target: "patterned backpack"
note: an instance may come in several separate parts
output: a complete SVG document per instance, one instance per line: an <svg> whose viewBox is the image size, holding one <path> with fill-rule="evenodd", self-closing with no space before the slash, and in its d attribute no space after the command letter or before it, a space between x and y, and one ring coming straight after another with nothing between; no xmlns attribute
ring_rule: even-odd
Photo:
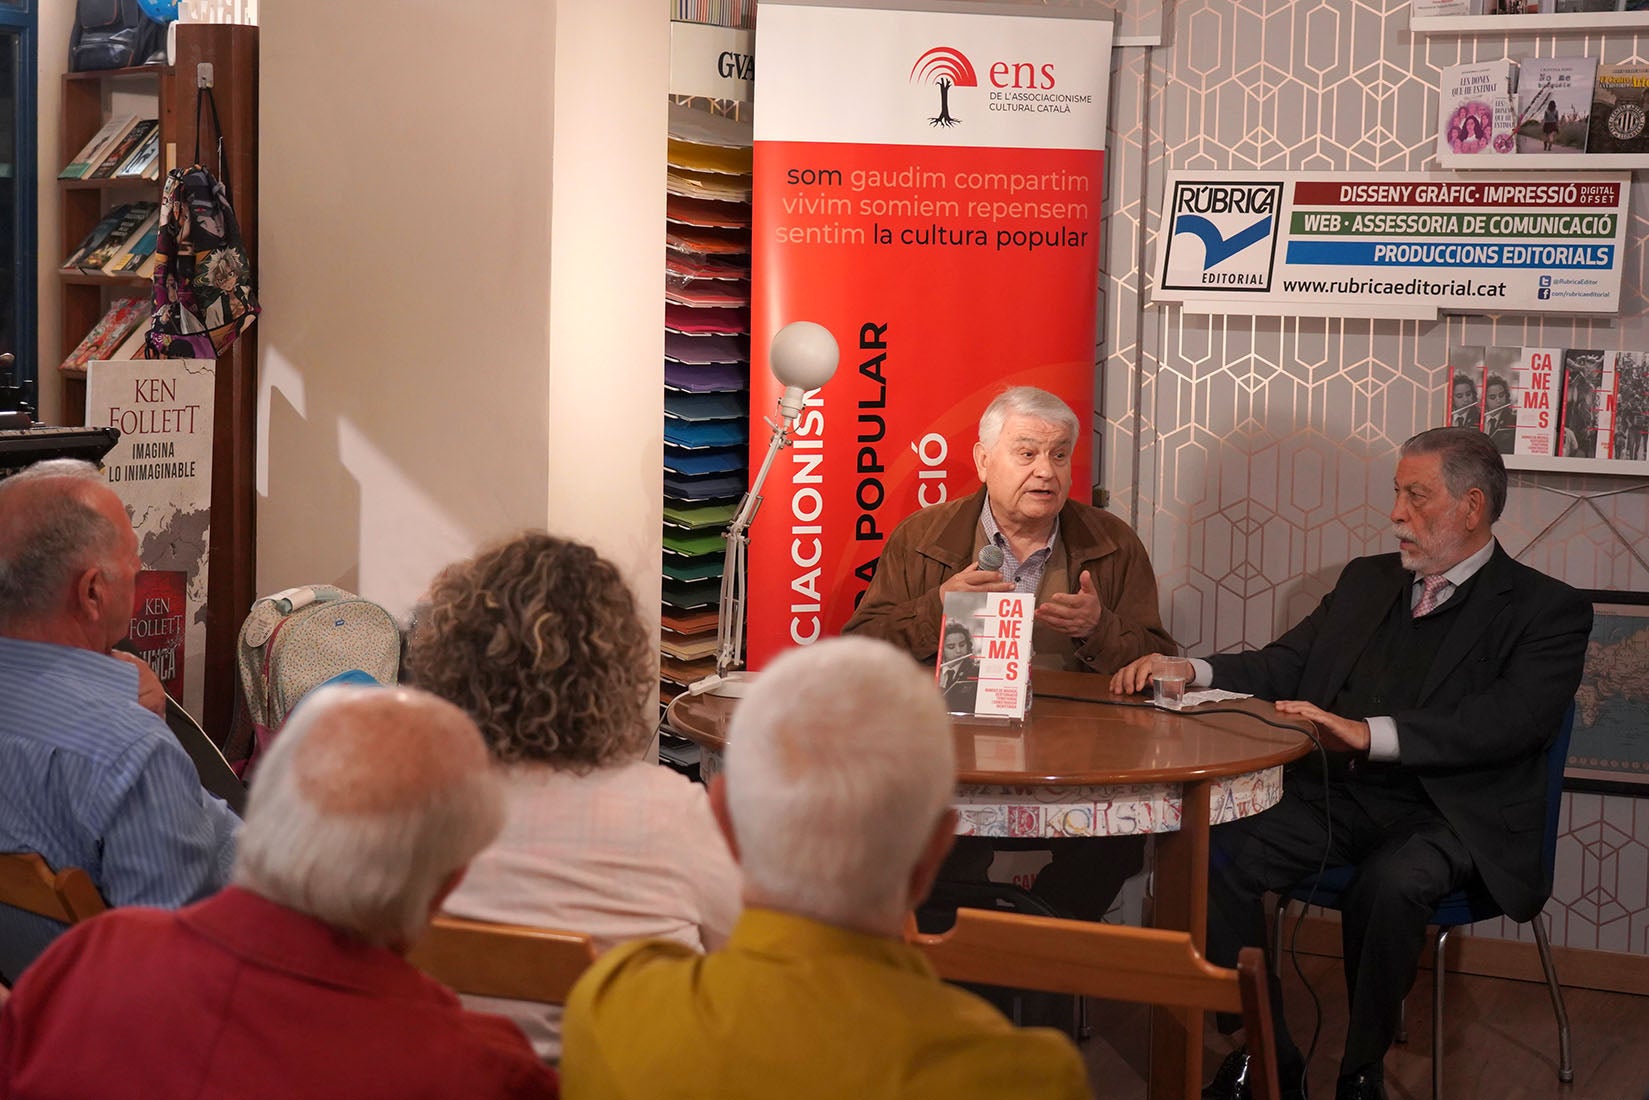
<svg viewBox="0 0 1649 1100"><path fill-rule="evenodd" d="M401 652L401 632L395 620L383 606L332 586L313 586L286 590L255 602L240 632L238 650L240 679L253 734L242 769L243 774L285 721L291 710L308 691L343 673L358 669L385 686L397 683Z"/></svg>
<svg viewBox="0 0 1649 1100"><path fill-rule="evenodd" d="M154 309L143 357L216 359L252 324L259 312L250 264L230 201L222 133L211 88L202 88L197 99L195 164L169 172L162 192L153 289ZM217 138L220 181L200 161L201 105L209 103Z"/></svg>

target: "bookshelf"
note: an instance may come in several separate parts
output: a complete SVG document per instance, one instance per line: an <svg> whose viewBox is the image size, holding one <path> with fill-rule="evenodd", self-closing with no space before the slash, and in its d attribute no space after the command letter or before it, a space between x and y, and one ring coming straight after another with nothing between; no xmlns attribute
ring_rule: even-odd
<svg viewBox="0 0 1649 1100"><path fill-rule="evenodd" d="M1506 454L1502 456L1508 471L1649 477L1649 460L1637 461L1610 459Z"/></svg>
<svg viewBox="0 0 1649 1100"><path fill-rule="evenodd" d="M1634 30L1649 29L1649 11L1623 12L1548 13L1515 15L1411 16L1410 29L1414 35L1506 35L1528 33L1598 30Z"/></svg>
<svg viewBox="0 0 1649 1100"><path fill-rule="evenodd" d="M1438 163L1443 169L1481 171L1557 170L1586 171L1617 170L1649 170L1649 153L1571 153L1567 154L1547 153L1516 153L1504 155L1462 154L1438 154Z"/></svg>
<svg viewBox="0 0 1649 1100"><path fill-rule="evenodd" d="M72 157L97 131L109 115L141 101L160 121L161 174L190 162L195 146L196 81L201 64L211 65L213 91L223 128L234 210L255 272L258 254L258 27L245 25L191 23L178 25L172 63L63 75L59 134L62 157ZM256 324L219 360L216 378L204 712L200 717L206 730L221 743L230 730L237 677L235 646L240 624L254 597L255 508ZM60 222L56 239L43 239L41 249L56 249L58 258L67 257L110 206L137 198L159 199L162 182L135 180L59 180ZM143 295L151 281L128 275L61 273L60 356L69 354L105 313L112 298ZM54 371L56 363L42 363L42 386L50 369L59 376L61 421L70 425L84 423L86 379ZM202 148L203 157L215 171L215 157Z"/></svg>

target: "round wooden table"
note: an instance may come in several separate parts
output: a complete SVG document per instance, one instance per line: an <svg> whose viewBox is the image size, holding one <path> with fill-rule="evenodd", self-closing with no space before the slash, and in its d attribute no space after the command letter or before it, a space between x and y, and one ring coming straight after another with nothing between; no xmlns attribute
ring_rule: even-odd
<svg viewBox="0 0 1649 1100"><path fill-rule="evenodd" d="M1033 704L1025 722L1015 724L958 718L953 721L958 772L959 834L998 837L1094 836L1156 833L1153 925L1188 932L1201 950L1206 936L1209 827L1262 811L1281 797L1281 766L1310 750L1310 722L1278 715L1268 703L1251 699L1212 704L1176 712L1150 706L1142 698L1110 695L1105 678L1083 673L1037 671L1033 679ZM1150 1097L1198 1097L1202 1073L1202 1013L1158 1008L1153 1014ZM717 772L735 699L683 695L671 702L666 716L670 726L702 747L706 778Z"/></svg>

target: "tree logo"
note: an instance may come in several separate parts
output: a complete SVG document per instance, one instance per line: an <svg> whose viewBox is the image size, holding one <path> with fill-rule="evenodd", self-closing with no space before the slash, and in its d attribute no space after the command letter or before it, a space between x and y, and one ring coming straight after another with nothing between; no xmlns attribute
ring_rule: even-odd
<svg viewBox="0 0 1649 1100"><path fill-rule="evenodd" d="M974 68L968 58L954 47L940 46L929 50L920 56L913 66L910 77L911 81L918 84L937 84L939 91L940 113L928 120L932 126L950 127L962 121L950 114L948 97L952 87L977 87L978 81Z"/></svg>

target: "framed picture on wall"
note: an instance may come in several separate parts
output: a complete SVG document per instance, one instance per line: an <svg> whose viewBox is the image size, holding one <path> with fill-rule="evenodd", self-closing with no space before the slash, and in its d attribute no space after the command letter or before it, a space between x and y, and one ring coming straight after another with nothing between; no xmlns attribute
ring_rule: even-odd
<svg viewBox="0 0 1649 1100"><path fill-rule="evenodd" d="M1593 602L1594 621L1581 685L1576 696L1576 715L1565 773L1565 788L1643 795L1649 792L1649 593L1598 591L1585 592Z"/></svg>

